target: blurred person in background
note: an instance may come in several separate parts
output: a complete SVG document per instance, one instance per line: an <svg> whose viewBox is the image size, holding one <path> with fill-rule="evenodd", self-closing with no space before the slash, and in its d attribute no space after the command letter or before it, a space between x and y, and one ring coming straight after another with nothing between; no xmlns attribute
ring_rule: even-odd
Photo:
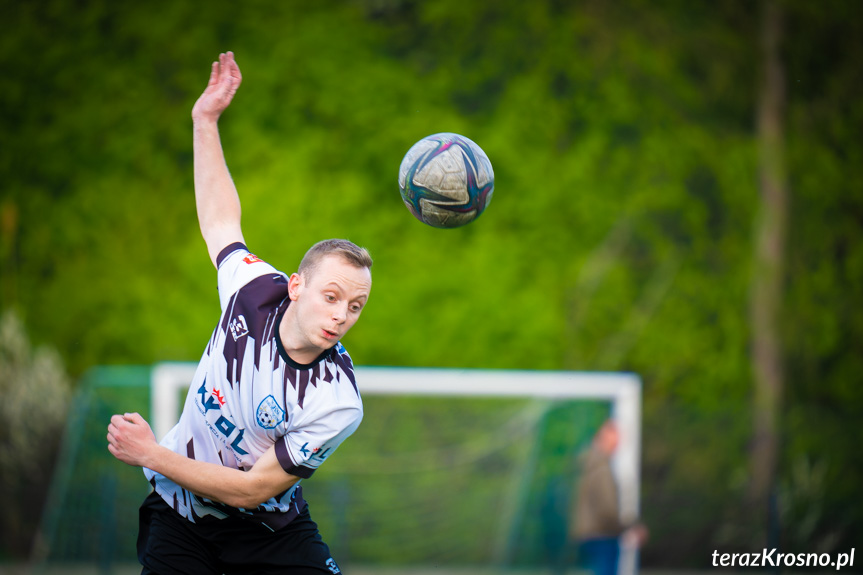
<svg viewBox="0 0 863 575"><path fill-rule="evenodd" d="M637 549L647 540L648 530L639 522L625 523L621 519L618 488L611 466L611 458L618 446L620 437L616 424L611 420L607 420L596 433L589 448L579 456L579 480L576 485L569 516L568 539L576 551L579 563L596 575L618 575L622 547Z"/></svg>

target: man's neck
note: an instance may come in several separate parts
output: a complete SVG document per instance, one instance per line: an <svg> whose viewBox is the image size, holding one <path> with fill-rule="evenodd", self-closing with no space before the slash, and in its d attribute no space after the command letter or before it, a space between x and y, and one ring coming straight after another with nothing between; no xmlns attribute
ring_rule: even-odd
<svg viewBox="0 0 863 575"><path fill-rule="evenodd" d="M296 323L293 306L289 305L282 316L277 329L277 335L285 352L292 361L298 364L305 365L313 363L325 350L314 347L303 347L297 344L302 340L297 334Z"/></svg>

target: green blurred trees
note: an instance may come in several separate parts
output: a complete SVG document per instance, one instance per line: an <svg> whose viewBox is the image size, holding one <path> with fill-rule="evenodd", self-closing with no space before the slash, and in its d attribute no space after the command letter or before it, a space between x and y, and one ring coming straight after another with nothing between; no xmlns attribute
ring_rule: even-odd
<svg viewBox="0 0 863 575"><path fill-rule="evenodd" d="M92 365L197 359L217 317L215 277L198 232L192 195L190 111L218 51L235 50L245 82L221 126L228 161L243 200L245 236L255 253L290 272L308 245L324 237L348 237L368 247L376 259L372 303L346 342L358 364L634 371L645 379L644 514L654 536L643 557L651 565L705 564L713 548L745 547L760 523L744 506L753 383L747 310L758 194L755 126L760 10L748 2L515 2L363 0L335 4L251 1L239 5L46 0L32 3L2 2L10 24L0 39L4 89L0 91L0 265L3 304L19 310L35 340L56 345L76 376ZM783 535L795 551L831 550L860 537L863 507L854 499L863 471L857 437L847 429L863 405L860 294L863 280L860 106L861 9L857 3L787 1L785 60L788 96L786 143L791 202L782 332L787 380L779 474ZM444 232L423 226L409 215L399 200L396 179L401 156L422 136L443 131L463 132L486 150L497 174L495 199L478 223ZM691 555L665 553L685 546Z"/></svg>

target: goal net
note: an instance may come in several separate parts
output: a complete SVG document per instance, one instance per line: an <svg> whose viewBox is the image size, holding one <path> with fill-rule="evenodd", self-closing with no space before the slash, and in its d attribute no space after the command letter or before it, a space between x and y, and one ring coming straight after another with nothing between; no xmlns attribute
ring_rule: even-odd
<svg viewBox="0 0 863 575"><path fill-rule="evenodd" d="M621 514L635 518L639 505L641 383L637 376L624 373L601 373L362 367L356 368L365 410L362 426L312 478L304 481L304 495L325 539L342 565L391 567L420 566L544 571L567 560L565 540L571 498L579 477L577 456L588 446L596 429L608 418L616 420L622 440L611 464L620 488ZM139 471L115 462L105 448L104 431L110 413L137 410L148 417L159 439L176 423L196 365L187 363L165 363L154 366L144 387L138 372L134 383L113 376L109 367L90 377L83 416L72 418L43 524L42 561L134 562L138 507L149 486ZM98 450L87 446L87 434L93 420L98 419Z"/></svg>

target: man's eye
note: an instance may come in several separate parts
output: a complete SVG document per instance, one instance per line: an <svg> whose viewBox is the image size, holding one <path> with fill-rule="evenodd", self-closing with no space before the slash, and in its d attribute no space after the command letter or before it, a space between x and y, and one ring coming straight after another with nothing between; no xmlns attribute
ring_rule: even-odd
<svg viewBox="0 0 863 575"><path fill-rule="evenodd" d="M334 295L330 294L326 294L325 296L326 300L330 302L334 302L336 299Z"/></svg>

